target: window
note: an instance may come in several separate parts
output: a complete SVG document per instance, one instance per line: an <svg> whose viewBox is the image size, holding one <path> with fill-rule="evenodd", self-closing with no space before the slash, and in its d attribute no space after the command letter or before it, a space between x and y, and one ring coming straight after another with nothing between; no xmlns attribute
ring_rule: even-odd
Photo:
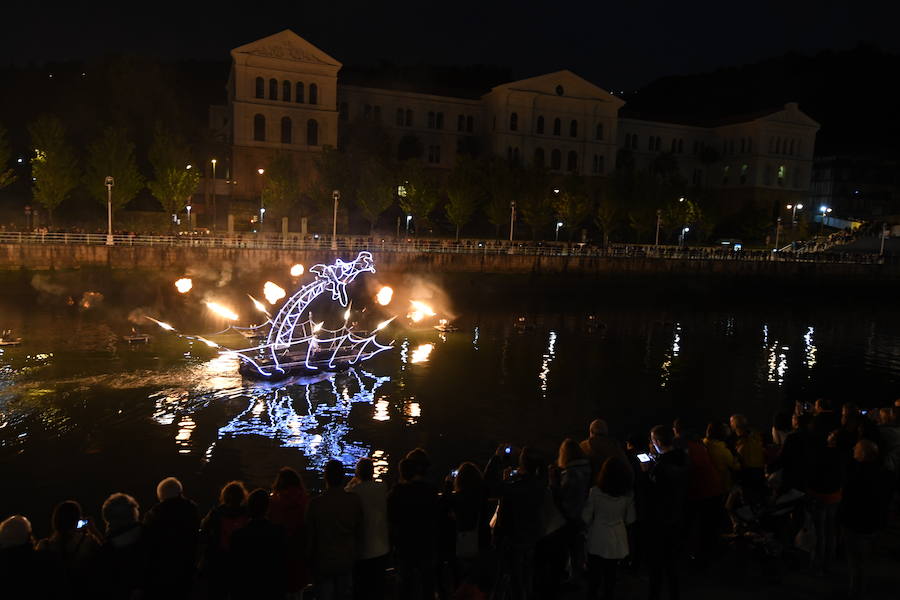
<svg viewBox="0 0 900 600"><path fill-rule="evenodd" d="M458 115L457 124L457 131L459 132L463 132L465 128L465 119L464 115L459 114L461 115Z"/></svg>
<svg viewBox="0 0 900 600"><path fill-rule="evenodd" d="M281 120L281 143L286 144L292 143L292 120L288 117L283 117Z"/></svg>
<svg viewBox="0 0 900 600"><path fill-rule="evenodd" d="M536 123L536 133L539 134L543 134L544 132L544 117L542 116L538 116Z"/></svg>
<svg viewBox="0 0 900 600"><path fill-rule="evenodd" d="M436 129L441 130L443 129L444 125L444 113L439 111L436 115Z"/></svg>
<svg viewBox="0 0 900 600"><path fill-rule="evenodd" d="M318 125L317 121L313 119L309 119L307 123L307 145L312 146L318 145ZM310 90L312 93L312 85Z"/></svg>
<svg viewBox="0 0 900 600"><path fill-rule="evenodd" d="M349 116L349 108L347 102L339 102L339 118L344 121L348 120Z"/></svg>
<svg viewBox="0 0 900 600"><path fill-rule="evenodd" d="M671 142L671 148L670 152L673 154L677 152L677 139L673 138Z"/></svg>
<svg viewBox="0 0 900 600"><path fill-rule="evenodd" d="M561 121L558 117L554 120L553 135L557 136L561 135Z"/></svg>
<svg viewBox="0 0 900 600"><path fill-rule="evenodd" d="M723 167L723 172L722 185L727 185L730 168L730 167L731 166L727 165Z"/></svg>
<svg viewBox="0 0 900 600"><path fill-rule="evenodd" d="M593 155L592 172L594 174L598 173L599 163L599 155L595 154Z"/></svg>
<svg viewBox="0 0 900 600"><path fill-rule="evenodd" d="M648 137L648 151L653 151L655 148L655 139L657 139L653 136Z"/></svg>
<svg viewBox="0 0 900 600"><path fill-rule="evenodd" d="M317 84L311 83L309 87L309 103L314 105L318 103L318 89Z"/></svg>
<svg viewBox="0 0 900 600"><path fill-rule="evenodd" d="M684 140L679 138L678 143L678 150L677 150L679 154L683 153L684 149Z"/></svg>
<svg viewBox="0 0 900 600"><path fill-rule="evenodd" d="M624 148L630 148L631 142L631 136L630 132L625 134Z"/></svg>
<svg viewBox="0 0 900 600"><path fill-rule="evenodd" d="M472 116L467 116L466 121L466 130L468 133L472 133L474 129L474 120Z"/></svg>
<svg viewBox="0 0 900 600"><path fill-rule="evenodd" d="M660 150L661 146L661 137L657 136L655 139L655 150L658 151Z"/></svg>
<svg viewBox="0 0 900 600"><path fill-rule="evenodd" d="M740 151L742 154L745 153L746 147L746 142L745 138L741 138L741 142Z"/></svg>
<svg viewBox="0 0 900 600"><path fill-rule="evenodd" d="M561 154L558 149L554 149L551 153L551 166L550 164L552 170L560 170L561 166Z"/></svg>
<svg viewBox="0 0 900 600"><path fill-rule="evenodd" d="M304 86L303 82L297 82L295 88L295 103L304 103Z"/></svg>
<svg viewBox="0 0 900 600"><path fill-rule="evenodd" d="M772 185L772 165L766 164L764 171L764 185Z"/></svg>
<svg viewBox="0 0 900 600"><path fill-rule="evenodd" d="M702 182L702 170L698 169L694 169L692 175L692 185L699 186Z"/></svg>
<svg viewBox="0 0 900 600"><path fill-rule="evenodd" d="M775 143L775 154L780 154L781 152L781 140L780 138L776 138Z"/></svg>
<svg viewBox="0 0 900 600"><path fill-rule="evenodd" d="M790 155L794 155L794 139L790 140L789 153Z"/></svg>
<svg viewBox="0 0 900 600"><path fill-rule="evenodd" d="M510 115L509 126L510 131L517 131L518 127L518 116L516 112L512 112Z"/></svg>
<svg viewBox="0 0 900 600"><path fill-rule="evenodd" d="M534 154L534 158L533 162L536 167L543 168L545 164L545 154L543 148L536 148Z"/></svg>
<svg viewBox="0 0 900 600"><path fill-rule="evenodd" d="M264 79L261 77L257 77L255 81L255 98L264 98Z"/></svg>
<svg viewBox="0 0 900 600"><path fill-rule="evenodd" d="M749 165L745 164L743 164L741 168L740 177L740 182L742 185L747 183L748 175Z"/></svg>
<svg viewBox="0 0 900 600"><path fill-rule="evenodd" d="M428 162L434 164L440 163L440 145L429 145L428 148Z"/></svg>
<svg viewBox="0 0 900 600"><path fill-rule="evenodd" d="M277 100L278 88L278 83L276 79L273 78L269 80L269 100Z"/></svg>
<svg viewBox="0 0 900 600"><path fill-rule="evenodd" d="M572 120L570 123L570 128L569 135L574 138L578 136L578 124L577 120Z"/></svg>
<svg viewBox="0 0 900 600"><path fill-rule="evenodd" d="M603 134L604 132L602 123L596 125L595 132L595 139L598 140L603 140Z"/></svg>
<svg viewBox="0 0 900 600"><path fill-rule="evenodd" d="M365 104L364 107L363 117L367 120L370 120L372 116L372 106L369 104Z"/></svg>
<svg viewBox="0 0 900 600"><path fill-rule="evenodd" d="M292 86L291 82L287 81L282 81L282 100L286 102L291 102L291 96Z"/></svg>
<svg viewBox="0 0 900 600"><path fill-rule="evenodd" d="M786 177L786 168L783 164L778 167L777 178L777 182L779 186L784 186Z"/></svg>
<svg viewBox="0 0 900 600"><path fill-rule="evenodd" d="M693 143L692 153L696 156L699 152L699 141L695 140Z"/></svg>
<svg viewBox="0 0 900 600"><path fill-rule="evenodd" d="M402 108L398 108L396 112L396 125L401 128L404 124L404 111Z"/></svg>
<svg viewBox="0 0 900 600"><path fill-rule="evenodd" d="M578 157L576 151L569 151L567 158L567 170L576 174L578 170Z"/></svg>
<svg viewBox="0 0 900 600"><path fill-rule="evenodd" d="M381 108L379 105L375 105L373 109L373 116L375 121L380 123L381 121Z"/></svg>
<svg viewBox="0 0 900 600"><path fill-rule="evenodd" d="M732 138L729 143L729 152L730 154L734 154L735 150L734 140Z"/></svg>
<svg viewBox="0 0 900 600"><path fill-rule="evenodd" d="M254 117L254 134L253 139L256 141L265 141L266 137L265 133L266 125L264 116L260 114L256 114Z"/></svg>
<svg viewBox="0 0 900 600"><path fill-rule="evenodd" d="M435 128L436 121L435 114L433 111L429 111L427 115L427 126L430 130Z"/></svg>
<svg viewBox="0 0 900 600"><path fill-rule="evenodd" d="M406 123L405 123L407 127L411 127L413 124L413 111L407 108L405 116Z"/></svg>
<svg viewBox="0 0 900 600"><path fill-rule="evenodd" d="M604 155L599 155L598 158L597 167L597 171L595 171L599 174L603 174L605 171L605 159Z"/></svg>
<svg viewBox="0 0 900 600"><path fill-rule="evenodd" d="M799 168L795 168L793 171L793 188L800 188L801 186L800 181L801 183L801 173Z"/></svg>
<svg viewBox="0 0 900 600"><path fill-rule="evenodd" d="M747 153L751 153L752 151L752 138L747 137Z"/></svg>
<svg viewBox="0 0 900 600"><path fill-rule="evenodd" d="M638 136L635 134L632 135L631 145L631 149L633 150L637 150L638 148Z"/></svg>

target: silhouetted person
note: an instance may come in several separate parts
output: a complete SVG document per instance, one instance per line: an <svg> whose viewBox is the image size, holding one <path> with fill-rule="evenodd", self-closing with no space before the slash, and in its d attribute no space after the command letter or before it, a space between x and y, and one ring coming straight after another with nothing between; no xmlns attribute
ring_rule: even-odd
<svg viewBox="0 0 900 600"><path fill-rule="evenodd" d="M147 570L152 576L146 581L150 598L185 598L190 594L197 563L200 522L200 517L196 504L184 496L181 482L172 476L159 482L156 492L159 502L146 513L144 519L144 533L147 546Z"/></svg>
<svg viewBox="0 0 900 600"><path fill-rule="evenodd" d="M490 581L485 581L482 557L489 548L491 543L489 522L494 510L488 501L488 492L479 467L470 461L460 464L452 481L452 489L446 499L455 537L454 551L456 559L454 573L454 581L457 587L461 584L479 587L484 590L489 590Z"/></svg>
<svg viewBox="0 0 900 600"><path fill-rule="evenodd" d="M287 571L286 592L290 594L298 594L309 582L308 566L305 554L305 520L309 497L302 480L298 473L293 468L285 467L279 471L273 484L273 491L269 500L268 517L271 522L284 528L286 537L286 551Z"/></svg>
<svg viewBox="0 0 900 600"><path fill-rule="evenodd" d="M232 481L225 485L220 492L218 505L211 509L201 523L201 574L205 579L210 597L215 598L223 597L232 586L233 581L231 552L231 541L234 532L246 525L249 520L245 504L248 492L241 481Z"/></svg>
<svg viewBox="0 0 900 600"><path fill-rule="evenodd" d="M739 481L745 494L753 498L760 498L765 492L765 456L763 443L761 435L750 427L745 416L740 414L735 414L730 417L730 425L734 435L734 449L740 463Z"/></svg>
<svg viewBox="0 0 900 600"><path fill-rule="evenodd" d="M557 535L561 548L553 551L559 563L548 574L551 578L550 589L556 589L561 582L567 560L572 566L572 579L579 577L584 565L584 523L582 519L582 513L592 481L592 470L590 462L583 452L578 443L571 438L566 438L560 445L556 462L549 470L549 482L556 504L565 520L565 526ZM547 545L548 540L543 540L540 545Z"/></svg>
<svg viewBox="0 0 900 600"><path fill-rule="evenodd" d="M147 566L147 547L137 501L129 495L122 493L116 493L108 497L102 505L102 514L106 527L106 536L100 552L100 583L105 592L104 596L108 598L129 599L135 594L142 594L148 577Z"/></svg>
<svg viewBox="0 0 900 600"><path fill-rule="evenodd" d="M840 428L841 422L841 416L833 410L830 400L822 398L818 398L814 404L812 425L813 433L821 442L825 443L827 436L836 429Z"/></svg>
<svg viewBox="0 0 900 600"><path fill-rule="evenodd" d="M234 531L231 537L231 561L235 568L232 573L235 583L232 599L280 599L284 597L287 582L286 537L284 528L271 522L266 516L270 501L269 492L264 489L255 489L248 497L246 505L249 520L246 525Z"/></svg>
<svg viewBox="0 0 900 600"><path fill-rule="evenodd" d="M808 485L808 492L811 500L810 507L815 524L816 538L815 550L812 556L812 567L821 574L828 571L835 556L837 538L836 523L837 512L841 501L847 458L837 446L838 429L828 435L826 442L816 449L813 462L813 466Z"/></svg>
<svg viewBox="0 0 900 600"><path fill-rule="evenodd" d="M400 585L400 598L406 600L417 598L432 600L434 595L437 558L437 538L438 500L436 488L424 480L422 471L417 460L406 458L399 462L400 481L390 490L387 499L388 523L392 543L395 549Z"/></svg>
<svg viewBox="0 0 900 600"><path fill-rule="evenodd" d="M310 499L307 515L307 555L311 565L316 596L320 600L347 600L352 597L354 563L358 554L363 533L363 510L359 497L344 490L345 479L343 466L339 461L329 460L324 467L325 492Z"/></svg>
<svg viewBox="0 0 900 600"><path fill-rule="evenodd" d="M592 478L596 477L600 469L606 458L613 457L619 458L627 462L627 458L622 448L617 441L609 436L607 422L602 419L596 419L589 425L589 437L580 443L580 447L591 463L592 471Z"/></svg>
<svg viewBox="0 0 900 600"><path fill-rule="evenodd" d="M48 576L39 557L35 552L31 523L25 516L14 515L0 523L0 590L5 598L49 598L54 590L41 579Z"/></svg>
<svg viewBox="0 0 900 600"><path fill-rule="evenodd" d="M656 600L661 597L663 579L667 580L670 600L679 600L677 564L682 545L686 493L688 484L688 465L685 453L674 447L674 436L671 426L659 425L651 430L651 442L654 452L655 459L641 465L646 475L645 481L647 505L647 557L650 570L650 600Z"/></svg>
<svg viewBox="0 0 900 600"><path fill-rule="evenodd" d="M680 418L673 422L674 444L687 454L689 469L686 503L686 537L690 538L694 524L697 528L698 542L698 558L704 562L712 558L716 544L718 529L723 520L724 495L720 476L705 445L698 440L696 432L685 426Z"/></svg>
<svg viewBox="0 0 900 600"><path fill-rule="evenodd" d="M374 480L374 461L370 458L363 458L357 462L355 475L347 485L346 490L358 496L363 510L363 529L362 540L354 571L354 597L358 599L383 599L385 594L385 572L388 562L388 554L390 550L387 517L387 492L384 484Z"/></svg>
<svg viewBox="0 0 900 600"><path fill-rule="evenodd" d="M91 526L84 524L80 504L70 500L61 503L54 509L52 519L53 532L50 537L42 540L37 544L36 550L46 558L48 570L46 577L55 579L57 588L62 590L63 596L75 598L91 598L96 594L95 576L100 543Z"/></svg>

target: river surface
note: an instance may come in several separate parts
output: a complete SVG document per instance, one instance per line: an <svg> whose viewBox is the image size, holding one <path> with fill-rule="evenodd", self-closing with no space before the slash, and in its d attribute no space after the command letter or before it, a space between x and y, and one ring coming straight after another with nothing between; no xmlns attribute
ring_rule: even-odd
<svg viewBox="0 0 900 600"><path fill-rule="evenodd" d="M361 456L375 457L380 477L394 479L397 461L410 449L421 445L431 453L435 478L461 460L485 461L500 443L533 444L551 454L565 436L583 438L591 418L605 417L616 436L645 438L648 427L678 416L704 427L707 421L743 411L759 429L768 429L773 414L796 400L812 400L821 395L870 407L894 400L900 375L900 319L877 299L847 307L819 302L726 304L695 299L674 304L663 299L633 301L603 289L552 291L520 281L514 293L495 282L483 286L477 277L436 284L415 278L363 275L354 285L353 318L371 323L396 315L381 341L395 340L393 349L338 375L263 384L242 380L236 358L157 327L146 316L173 323L179 333L206 335L226 346L240 346L241 337L210 335L227 324L204 308L203 299L222 301L240 313L243 325L259 319L245 293L262 298L262 283L273 278L290 291L311 280L258 272L223 274L219 271L194 273L194 290L182 296L171 285L182 273L62 272L3 274L0 291L0 329L12 328L25 339L21 346L0 348L0 453L5 491L0 497L0 519L16 511L31 516L43 535L54 503L70 497L81 501L87 514L99 517L99 505L109 492L127 491L148 508L158 479L176 474L205 511L223 482L241 478L251 487L270 485L279 466L290 465L304 472L309 487L319 486L317 472L332 456L350 466ZM437 320L414 326L406 317L410 298L428 300L441 316L455 317L456 332L440 333L431 327ZM390 306L378 307L371 297L386 282L398 290ZM121 340L132 328L152 334L150 343L129 345ZM341 317L314 305L325 320Z"/></svg>

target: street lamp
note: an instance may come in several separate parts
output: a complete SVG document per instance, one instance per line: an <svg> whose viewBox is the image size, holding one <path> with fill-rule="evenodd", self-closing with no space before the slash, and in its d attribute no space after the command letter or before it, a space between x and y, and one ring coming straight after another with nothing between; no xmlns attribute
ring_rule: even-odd
<svg viewBox="0 0 900 600"><path fill-rule="evenodd" d="M661 209L657 209L656 213L657 217L656 224L656 228L655 245L658 246L659 244L659 237L661 221L661 213L662 213Z"/></svg>
<svg viewBox="0 0 900 600"><path fill-rule="evenodd" d="M212 229L215 230L216 228L216 208L217 204L216 183L216 170L217 158L211 159L212 169L212 206L213 210L212 215Z"/></svg>
<svg viewBox="0 0 900 600"><path fill-rule="evenodd" d="M262 224L265 210L263 206L263 197L262 190L261 188L260 197L260 201L259 218L260 228L259 226L260 234L262 231ZM261 177L265 172L265 168L258 168L257 172Z"/></svg>
<svg viewBox="0 0 900 600"><path fill-rule="evenodd" d="M777 217L776 225L775 246L773 252L777 252L779 249L779 244L780 234L782 226L782 220L781 215Z"/></svg>
<svg viewBox="0 0 900 600"><path fill-rule="evenodd" d="M563 226L563 222L559 221L557 221L555 231L555 240L558 241L559 237L559 229Z"/></svg>
<svg viewBox="0 0 900 600"><path fill-rule="evenodd" d="M515 219L516 205L515 200L511 200L510 205L511 212L510 221L510 234L509 239L512 243L514 236L514 229Z"/></svg>
<svg viewBox="0 0 900 600"><path fill-rule="evenodd" d="M106 241L106 245L113 245L114 241L112 229L111 202L111 190L114 184L114 178L111 176L107 176L104 183L108 191L108 232Z"/></svg>
<svg viewBox="0 0 900 600"><path fill-rule="evenodd" d="M803 206L802 202L797 204L790 204L786 205L787 209L792 211L792 229L796 223L796 214L797 210L803 210Z"/></svg>
<svg viewBox="0 0 900 600"><path fill-rule="evenodd" d="M412 215L407 215L406 218L406 231L407 237L409 234L410 226L411 218L412 220Z"/></svg>
<svg viewBox="0 0 900 600"><path fill-rule="evenodd" d="M822 205L819 210L820 210L822 216L821 217L820 230L819 235L821 236L823 232L824 225L826 216L828 213L832 212L832 208Z"/></svg>
<svg viewBox="0 0 900 600"><path fill-rule="evenodd" d="M333 231L331 243L331 250L337 250L336 231L336 222L339 199L340 199L340 190L333 190L332 194L334 203L333 222Z"/></svg>
<svg viewBox="0 0 900 600"><path fill-rule="evenodd" d="M689 231L690 230L688 226L686 226L682 228L680 236L680 244L683 248L685 244L685 239L686 235Z"/></svg>
<svg viewBox="0 0 900 600"><path fill-rule="evenodd" d="M191 209L192 207L190 204L186 205L187 217L189 229L191 230L193 229L192 225L191 216Z"/></svg>

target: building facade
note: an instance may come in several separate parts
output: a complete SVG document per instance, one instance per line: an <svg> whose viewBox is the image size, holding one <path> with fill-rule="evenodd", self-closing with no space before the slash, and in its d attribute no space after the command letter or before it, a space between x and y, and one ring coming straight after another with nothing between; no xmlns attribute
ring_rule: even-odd
<svg viewBox="0 0 900 600"><path fill-rule="evenodd" d="M304 177L315 177L314 159L324 146L338 147L342 127L357 119L370 119L381 124L391 139L393 151L399 151L403 138L415 139L424 162L434 168L451 169L459 152L474 146L522 165L543 165L553 173L605 177L613 171L622 150L630 152L638 169L649 166L660 153L672 153L686 182L714 189L725 199L737 202L805 202L809 193L815 137L820 126L801 111L795 102L778 109L701 126L619 116L625 101L567 70L498 85L477 99L341 84L338 76L342 64L291 31L287 30L231 50L232 67L227 86L227 105L211 108L211 125L221 133L232 153L220 174L228 183L224 192L236 199L258 197L263 183L258 171L265 168L275 151L291 152Z"/></svg>

